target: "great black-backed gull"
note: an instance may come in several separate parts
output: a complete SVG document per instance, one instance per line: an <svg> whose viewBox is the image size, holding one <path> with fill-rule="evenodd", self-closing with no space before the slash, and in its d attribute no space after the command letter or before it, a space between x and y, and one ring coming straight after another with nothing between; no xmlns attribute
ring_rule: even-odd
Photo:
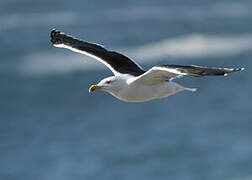
<svg viewBox="0 0 252 180"><path fill-rule="evenodd" d="M184 90L195 91L197 90L194 88L186 88L172 81L174 79L184 75L197 77L223 75L221 76L226 76L228 72L240 71L245 68L211 68L192 65L191 66L177 65L158 65L153 67L147 71L145 71L136 63L127 57L117 52L107 50L100 45L83 41L75 38L59 31L55 29L51 31L51 41L55 47L66 48L71 50L91 57L101 62L109 68L113 72L114 76L108 77L102 80L97 84L90 87L88 92L92 92L96 90L102 90L107 92L121 100L129 102L142 102L154 99L166 97Z"/></svg>

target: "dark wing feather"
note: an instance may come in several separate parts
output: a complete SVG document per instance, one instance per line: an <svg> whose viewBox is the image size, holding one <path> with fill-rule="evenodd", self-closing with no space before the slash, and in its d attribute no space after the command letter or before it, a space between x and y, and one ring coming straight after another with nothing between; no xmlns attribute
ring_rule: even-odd
<svg viewBox="0 0 252 180"><path fill-rule="evenodd" d="M128 83L136 83L149 84L153 85L154 84L158 84L165 81L169 81L175 78L176 78L180 77L184 75L191 76L199 77L208 76L213 76L224 75L224 76L231 72L243 70L245 68L212 68L196 66L192 66L174 65L161 65L159 66L155 66L143 74L135 78L130 79Z"/></svg>
<svg viewBox="0 0 252 180"><path fill-rule="evenodd" d="M226 76L228 72L229 73L231 72L240 71L244 69L245 68L212 68L199 66L191 65L193 66L175 65L162 65L160 66L155 66L157 67L161 67L169 69L173 69L177 71L183 75L194 76L198 77L209 76Z"/></svg>
<svg viewBox="0 0 252 180"><path fill-rule="evenodd" d="M130 74L136 76L143 74L145 71L139 66L137 64L127 57L119 53L107 50L101 46L97 44L91 43L81 40L79 40L66 34L56 30L52 30L51 33L51 42L52 42L54 46L59 47L62 45L66 48L85 54L94 58L105 64L114 74L120 73L123 74Z"/></svg>

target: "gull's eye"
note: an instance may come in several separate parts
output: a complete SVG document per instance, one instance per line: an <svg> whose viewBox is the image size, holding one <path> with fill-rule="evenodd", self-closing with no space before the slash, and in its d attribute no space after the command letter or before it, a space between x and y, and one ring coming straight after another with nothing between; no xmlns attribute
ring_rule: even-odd
<svg viewBox="0 0 252 180"><path fill-rule="evenodd" d="M112 82L109 80L105 82L107 83L105 84L110 84Z"/></svg>

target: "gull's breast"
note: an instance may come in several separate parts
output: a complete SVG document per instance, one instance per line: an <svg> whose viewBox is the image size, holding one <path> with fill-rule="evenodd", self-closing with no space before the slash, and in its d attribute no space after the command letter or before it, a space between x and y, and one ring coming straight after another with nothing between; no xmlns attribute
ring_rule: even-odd
<svg viewBox="0 0 252 180"><path fill-rule="evenodd" d="M176 85L178 84L171 82L165 82L154 85L132 84L131 84L126 87L120 88L120 90L118 91L109 92L113 95L123 101L132 102L141 102L150 100L160 98L166 97L182 90L183 90L183 88L179 86Z"/></svg>

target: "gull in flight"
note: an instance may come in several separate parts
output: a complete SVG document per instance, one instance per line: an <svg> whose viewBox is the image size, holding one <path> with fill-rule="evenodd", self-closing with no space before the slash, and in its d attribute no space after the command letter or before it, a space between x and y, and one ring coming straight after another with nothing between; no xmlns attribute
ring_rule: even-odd
<svg viewBox="0 0 252 180"><path fill-rule="evenodd" d="M101 80L98 84L92 85L89 89L89 93L98 90L106 91L120 100L130 102L142 102L154 99L167 97L168 96L185 90L192 91L196 91L196 88L186 88L174 82L173 79L186 75L187 76L201 77L206 76L226 76L228 73L242 70L245 68L213 68L191 65L190 66L184 65L157 65L146 71L142 69L139 65L129 58L117 52L106 50L103 46L77 39L73 37L54 29L51 32L51 42L55 47L66 48L71 50L91 57L99 61L109 68L114 75Z"/></svg>

